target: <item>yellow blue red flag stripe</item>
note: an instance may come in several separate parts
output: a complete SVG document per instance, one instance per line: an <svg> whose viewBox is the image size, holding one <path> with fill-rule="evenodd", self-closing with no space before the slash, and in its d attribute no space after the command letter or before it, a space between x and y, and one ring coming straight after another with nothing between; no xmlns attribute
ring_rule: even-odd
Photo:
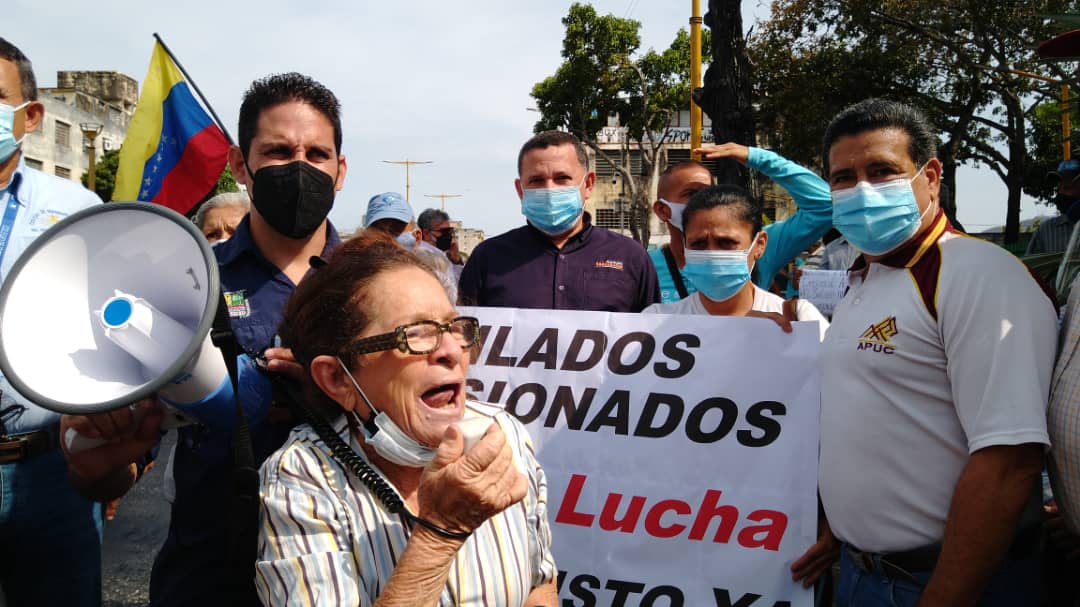
<svg viewBox="0 0 1080 607"><path fill-rule="evenodd" d="M229 145L225 135L194 97L181 72L160 43L156 42L141 95L122 147L113 199L155 202L185 214L212 189L224 167Z"/></svg>

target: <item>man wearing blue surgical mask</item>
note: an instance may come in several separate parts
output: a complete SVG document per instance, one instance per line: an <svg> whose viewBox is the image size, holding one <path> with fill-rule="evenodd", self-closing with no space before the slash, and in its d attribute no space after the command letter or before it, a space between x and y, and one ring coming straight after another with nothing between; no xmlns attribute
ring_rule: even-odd
<svg viewBox="0 0 1080 607"><path fill-rule="evenodd" d="M459 289L461 303L481 306L638 312L660 299L656 273L644 249L632 239L592 225L584 206L595 183L595 173L589 171L586 150L575 136L558 130L537 134L523 145L518 158L519 177L514 182L527 225L484 241L474 250L462 272Z"/></svg>
<svg viewBox="0 0 1080 607"><path fill-rule="evenodd" d="M59 415L42 408L20 395L0 376L0 547L0 594L11 605L99 605L101 600L101 507L77 494L68 480L67 466L57 440ZM37 88L30 60L16 47L0 37L0 218L0 282L4 279L19 256L36 238L65 216L101 202L98 197L74 181L63 179L28 167L22 152L25 138L40 128L46 108L37 99Z"/></svg>
<svg viewBox="0 0 1080 607"><path fill-rule="evenodd" d="M844 111L828 126L823 147L823 166L831 187L835 227L862 253L849 272L850 288L836 309L823 345L819 493L831 530L843 544L837 605L1039 605L1040 472L1047 443L1046 410L1056 343L1055 307L1021 262L999 246L956 233L939 205L941 164L935 157L936 135L919 111L895 102L871 98Z"/></svg>

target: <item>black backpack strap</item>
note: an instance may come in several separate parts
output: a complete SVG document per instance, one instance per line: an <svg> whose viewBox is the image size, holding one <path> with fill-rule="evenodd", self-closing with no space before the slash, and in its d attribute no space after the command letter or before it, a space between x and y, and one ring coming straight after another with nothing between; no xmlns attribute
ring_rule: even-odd
<svg viewBox="0 0 1080 607"><path fill-rule="evenodd" d="M234 458L232 492L230 497L228 526L227 561L230 599L227 603L234 605L250 603L255 596L254 579L254 567L257 556L257 544L259 497L258 490L259 480L247 417L240 403L237 359L242 351L233 331L223 296L219 294L217 309L211 331L211 342L221 350L232 383L236 413L236 422L234 434Z"/></svg>
<svg viewBox="0 0 1080 607"><path fill-rule="evenodd" d="M676 261L669 245L665 245L660 249L663 255L668 269L681 300L689 295Z"/></svg>

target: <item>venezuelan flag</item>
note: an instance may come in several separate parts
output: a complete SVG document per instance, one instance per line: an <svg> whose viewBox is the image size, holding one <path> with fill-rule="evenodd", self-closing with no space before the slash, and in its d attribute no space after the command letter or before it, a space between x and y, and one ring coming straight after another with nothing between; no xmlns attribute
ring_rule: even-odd
<svg viewBox="0 0 1080 607"><path fill-rule="evenodd" d="M136 200L158 203L185 214L212 189L224 167L229 145L224 133L196 100L179 69L159 42L156 43L141 94L121 149L113 200Z"/></svg>

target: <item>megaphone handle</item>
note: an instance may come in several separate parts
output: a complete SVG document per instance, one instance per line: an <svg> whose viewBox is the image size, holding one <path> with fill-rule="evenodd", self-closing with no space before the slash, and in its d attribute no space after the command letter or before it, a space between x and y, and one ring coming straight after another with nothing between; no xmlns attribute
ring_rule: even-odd
<svg viewBox="0 0 1080 607"><path fill-rule="evenodd" d="M62 438L66 449L68 453L77 453L82 451L99 447L107 443L106 439L87 437L82 435L74 428L69 427ZM130 406L136 428L140 424L145 414L145 409L138 408L134 406Z"/></svg>

